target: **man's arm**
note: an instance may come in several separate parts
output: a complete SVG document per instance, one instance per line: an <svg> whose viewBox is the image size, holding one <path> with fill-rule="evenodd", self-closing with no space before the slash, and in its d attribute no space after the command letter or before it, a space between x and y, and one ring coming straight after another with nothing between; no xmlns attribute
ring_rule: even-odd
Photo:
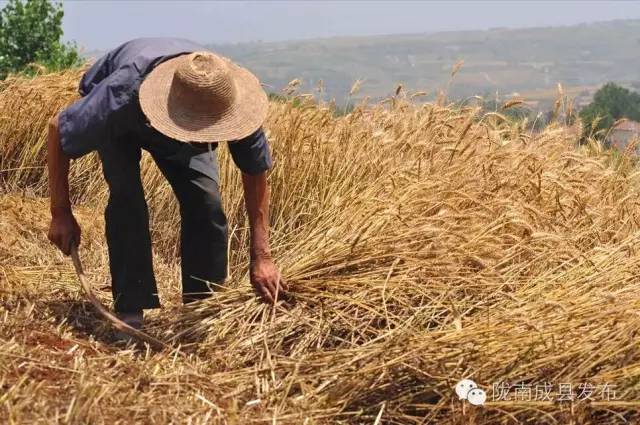
<svg viewBox="0 0 640 425"><path fill-rule="evenodd" d="M249 219L251 233L250 254L250 275L251 283L264 299L270 302L274 302L279 298L278 294L288 289L272 259L269 243L269 190L265 171L256 175L242 174L245 203Z"/></svg>
<svg viewBox="0 0 640 425"><path fill-rule="evenodd" d="M72 244L79 245L81 232L79 226L72 213L69 192L69 184L68 180L69 166L70 159L62 150L58 125L58 114L50 120L49 124L47 140L50 204L52 219L48 235L49 240L53 243L66 255L70 254Z"/></svg>

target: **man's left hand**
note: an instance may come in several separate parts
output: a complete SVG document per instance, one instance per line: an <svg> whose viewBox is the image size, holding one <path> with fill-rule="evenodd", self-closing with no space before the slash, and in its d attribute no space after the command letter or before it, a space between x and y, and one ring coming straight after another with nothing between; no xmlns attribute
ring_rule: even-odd
<svg viewBox="0 0 640 425"><path fill-rule="evenodd" d="M273 260L269 258L253 259L250 266L250 280L256 292L265 300L273 304L277 299L281 299L284 291L288 290L288 286L282 279L279 271Z"/></svg>

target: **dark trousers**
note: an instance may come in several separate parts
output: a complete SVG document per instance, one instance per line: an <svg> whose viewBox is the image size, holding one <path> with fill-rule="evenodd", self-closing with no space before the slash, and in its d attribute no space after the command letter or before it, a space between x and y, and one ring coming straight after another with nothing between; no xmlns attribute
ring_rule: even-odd
<svg viewBox="0 0 640 425"><path fill-rule="evenodd" d="M198 145L178 142L155 133L148 134L130 133L98 150L110 193L105 213L106 229L114 303L114 309L119 312L132 312L160 306L153 269L148 210L141 181L140 170L141 149L147 150L171 186L179 202L181 219L181 261L183 301L188 302L209 296L214 287L210 283L222 283L226 277L227 265L227 222L222 207L218 184L219 169L214 152L210 152L206 144ZM169 232L175 229L162 229Z"/></svg>

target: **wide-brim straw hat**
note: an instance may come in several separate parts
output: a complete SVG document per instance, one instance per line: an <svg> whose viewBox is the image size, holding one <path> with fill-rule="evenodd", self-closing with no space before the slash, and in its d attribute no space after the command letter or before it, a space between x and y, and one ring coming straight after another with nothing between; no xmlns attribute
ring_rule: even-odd
<svg viewBox="0 0 640 425"><path fill-rule="evenodd" d="M262 125L266 117L268 106L267 96L258 79L249 71L235 64L228 59L209 52L194 52L165 61L152 70L145 78L140 88L139 95L140 106L152 127L167 136L182 142L201 142L206 143L238 140L250 135Z"/></svg>

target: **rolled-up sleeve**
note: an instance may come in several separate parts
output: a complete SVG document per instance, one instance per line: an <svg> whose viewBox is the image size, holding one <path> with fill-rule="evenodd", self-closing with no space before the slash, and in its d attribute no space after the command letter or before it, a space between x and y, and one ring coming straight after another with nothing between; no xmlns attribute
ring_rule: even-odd
<svg viewBox="0 0 640 425"><path fill-rule="evenodd" d="M94 63L84 74L79 85L79 92L82 96L86 96L95 87L109 75L110 59L108 54L103 56Z"/></svg>
<svg viewBox="0 0 640 425"><path fill-rule="evenodd" d="M251 135L243 139L227 143L234 162L241 171L247 174L256 175L269 170L272 166L272 160L266 136L262 127Z"/></svg>
<svg viewBox="0 0 640 425"><path fill-rule="evenodd" d="M62 150L72 158L77 158L100 148L109 140L127 128L130 112L128 107L133 103L131 101L136 92L135 85L139 83L139 75L134 67L127 66L117 70L92 88L88 94L71 105L60 113L59 120L59 127Z"/></svg>

